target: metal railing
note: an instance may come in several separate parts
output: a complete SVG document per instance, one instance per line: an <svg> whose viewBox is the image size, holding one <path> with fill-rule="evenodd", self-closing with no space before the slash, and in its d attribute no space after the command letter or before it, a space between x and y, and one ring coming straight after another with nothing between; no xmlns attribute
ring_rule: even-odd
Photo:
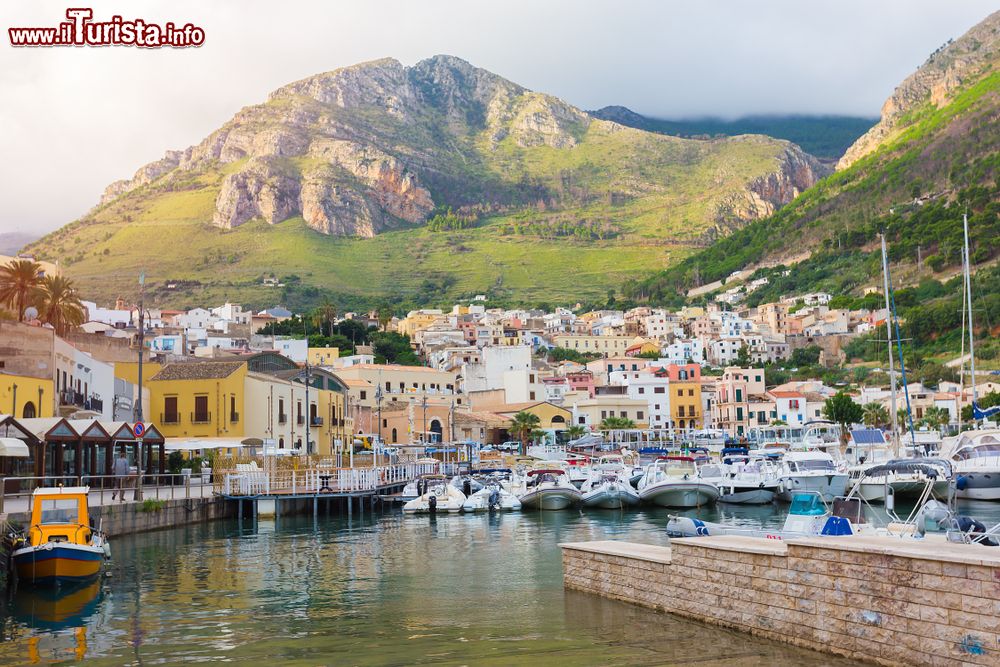
<svg viewBox="0 0 1000 667"><path fill-rule="evenodd" d="M436 472L449 473L444 468L453 469L454 464L427 464L408 463L368 468L349 468L319 467L300 470L284 470L268 472L253 465L238 465L237 470L222 473L222 494L233 496L246 496L276 494L292 495L313 494L325 492L338 493L372 492L383 487L406 483L422 475Z"/></svg>
<svg viewBox="0 0 1000 667"><path fill-rule="evenodd" d="M206 424L211 422L212 417L210 412L203 413L195 412L191 414L191 424Z"/></svg>
<svg viewBox="0 0 1000 667"><path fill-rule="evenodd" d="M21 498L29 498L27 511L31 511L30 497L35 489L74 486L88 486L90 498L99 500L99 505L106 505L113 498L119 502L141 502L135 498L138 484L138 475L131 474L127 476L105 475L61 475L18 477L8 477L0 479L0 513L10 510L6 501ZM212 487L211 474L142 473L142 500L154 499L159 500L189 499L193 497L206 497L204 489ZM192 488L198 492L192 497Z"/></svg>

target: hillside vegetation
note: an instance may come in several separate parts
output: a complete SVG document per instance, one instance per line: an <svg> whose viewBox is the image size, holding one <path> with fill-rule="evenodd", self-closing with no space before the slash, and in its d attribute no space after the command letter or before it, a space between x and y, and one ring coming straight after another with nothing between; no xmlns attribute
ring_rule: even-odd
<svg viewBox="0 0 1000 667"><path fill-rule="evenodd" d="M497 299L566 301L600 296L626 279L676 264L700 246L784 205L817 180L824 167L791 143L757 135L694 141L647 132L594 118L556 98L531 91L451 56L437 56L407 68L390 58L317 75L276 90L265 103L246 108L201 143L140 168L132 178L109 185L98 208L30 247L39 257L57 259L87 294L107 300L132 289L139 265L145 268L154 294L165 304L183 305L227 298L253 303L276 297L260 287L262 276L288 277L286 302L315 302L323 293L342 300L386 298L417 303L485 293Z"/></svg>

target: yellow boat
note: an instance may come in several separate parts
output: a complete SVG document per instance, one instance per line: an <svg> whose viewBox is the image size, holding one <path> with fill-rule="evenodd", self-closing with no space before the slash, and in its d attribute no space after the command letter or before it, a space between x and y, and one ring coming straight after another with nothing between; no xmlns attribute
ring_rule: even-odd
<svg viewBox="0 0 1000 667"><path fill-rule="evenodd" d="M27 533L15 547L12 556L19 580L37 584L58 584L84 581L98 575L105 560L110 554L106 535L90 527L88 507L89 487L37 488L32 495L32 520Z"/></svg>

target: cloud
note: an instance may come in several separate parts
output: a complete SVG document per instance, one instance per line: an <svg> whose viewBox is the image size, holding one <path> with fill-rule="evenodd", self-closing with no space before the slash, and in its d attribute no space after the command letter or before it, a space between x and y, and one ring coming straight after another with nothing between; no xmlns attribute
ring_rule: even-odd
<svg viewBox="0 0 1000 667"><path fill-rule="evenodd" d="M0 231L50 230L74 219L95 204L103 187L171 149L195 144L244 106L262 101L270 91L292 80L360 61L392 55L407 64L440 52L456 55L528 87L555 94L584 109L620 103L646 114L663 117L710 115L732 117L749 113L832 113L874 116L893 88L945 40L958 36L993 10L993 3L979 0L951 3L928 0L844 0L824 4L798 0L657 2L633 0L371 1L300 0L282 3L260 0L233 0L208 3L197 0L117 0L95 3L95 19L115 14L157 21L191 22L206 29L205 46L188 50L113 48L13 49L4 37L0 53L0 179L6 196L0 199ZM57 24L67 5L45 0L6 2L3 27Z"/></svg>

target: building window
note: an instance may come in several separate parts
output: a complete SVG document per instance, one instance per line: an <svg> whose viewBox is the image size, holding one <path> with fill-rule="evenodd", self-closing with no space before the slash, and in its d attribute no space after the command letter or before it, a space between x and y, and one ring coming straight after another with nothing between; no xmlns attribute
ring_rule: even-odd
<svg viewBox="0 0 1000 667"><path fill-rule="evenodd" d="M694 391L693 389L689 389L688 391L688 395L689 397L693 397L694 395Z"/></svg>
<svg viewBox="0 0 1000 667"><path fill-rule="evenodd" d="M362 400L366 400L367 391L361 391L360 394L360 399Z"/></svg>
<svg viewBox="0 0 1000 667"><path fill-rule="evenodd" d="M620 412L620 417L623 418L627 418L627 412L623 410L621 411Z"/></svg>
<svg viewBox="0 0 1000 667"><path fill-rule="evenodd" d="M602 410L601 412L601 416L602 420L607 418L607 412L606 410Z"/></svg>
<svg viewBox="0 0 1000 667"><path fill-rule="evenodd" d="M665 392L665 388L663 387L655 387L654 389L654 393L657 394L664 394Z"/></svg>
<svg viewBox="0 0 1000 667"><path fill-rule="evenodd" d="M175 424L179 422L178 404L177 406L178 398L175 396L164 397L164 408L163 413L161 416L161 422L165 424Z"/></svg>
<svg viewBox="0 0 1000 667"><path fill-rule="evenodd" d="M638 390L638 394L645 394L644 389L643 387L639 387Z"/></svg>
<svg viewBox="0 0 1000 667"><path fill-rule="evenodd" d="M235 395L230 395L230 419L233 424L239 421L239 414L237 410L236 397Z"/></svg>
<svg viewBox="0 0 1000 667"><path fill-rule="evenodd" d="M287 421L287 416L285 412L283 399L279 399L278 406L278 424L285 424Z"/></svg>
<svg viewBox="0 0 1000 667"><path fill-rule="evenodd" d="M678 389L677 392L678 397L682 397L683 395L683 389Z"/></svg>
<svg viewBox="0 0 1000 667"><path fill-rule="evenodd" d="M200 396L195 396L194 401L195 408L192 418L192 423L207 423L211 421L211 415L208 409L208 395L202 395Z"/></svg>
<svg viewBox="0 0 1000 667"><path fill-rule="evenodd" d="M637 411L637 419L640 420L644 419L644 412L642 411Z"/></svg>

